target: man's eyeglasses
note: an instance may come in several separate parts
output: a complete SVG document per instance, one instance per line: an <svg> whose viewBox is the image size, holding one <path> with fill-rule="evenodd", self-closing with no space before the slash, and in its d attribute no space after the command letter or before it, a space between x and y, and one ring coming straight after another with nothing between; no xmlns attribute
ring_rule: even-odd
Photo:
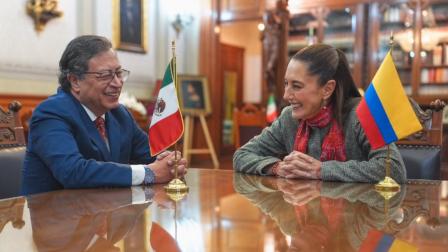
<svg viewBox="0 0 448 252"><path fill-rule="evenodd" d="M113 80L116 75L117 77L117 78L123 82L125 82L128 78L130 74L130 71L125 69L121 69L116 71L111 70L107 70L95 72L85 72L82 74L94 74L96 79L100 81L107 81L109 82Z"/></svg>

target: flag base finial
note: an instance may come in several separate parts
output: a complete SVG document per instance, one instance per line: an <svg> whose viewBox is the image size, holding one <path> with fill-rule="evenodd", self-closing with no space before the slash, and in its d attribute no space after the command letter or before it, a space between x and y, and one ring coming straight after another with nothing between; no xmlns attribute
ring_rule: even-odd
<svg viewBox="0 0 448 252"><path fill-rule="evenodd" d="M400 190L400 186L395 180L388 176L387 175L384 179L375 185L375 188L380 194L385 195L389 193L393 193L392 196L397 192L401 191Z"/></svg>
<svg viewBox="0 0 448 252"><path fill-rule="evenodd" d="M181 180L177 178L175 178L169 182L169 184L164 187L167 194L171 199L177 202L178 201L182 199L188 193L189 189L189 187Z"/></svg>
<svg viewBox="0 0 448 252"><path fill-rule="evenodd" d="M385 161L385 177L382 181L378 182L375 186L376 191L382 195L383 197L387 199L392 197L396 194L395 193L400 191L400 186L394 179L390 177L390 168L391 164L390 151L390 147L391 146L387 145L387 157Z"/></svg>

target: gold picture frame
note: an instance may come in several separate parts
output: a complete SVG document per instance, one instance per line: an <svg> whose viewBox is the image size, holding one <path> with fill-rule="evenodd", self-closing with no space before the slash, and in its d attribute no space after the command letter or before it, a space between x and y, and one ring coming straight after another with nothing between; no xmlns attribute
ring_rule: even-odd
<svg viewBox="0 0 448 252"><path fill-rule="evenodd" d="M211 109L209 93L207 78L205 76L197 75L178 75L178 84L179 100L181 109L183 114L190 115L207 115L211 113Z"/></svg>
<svg viewBox="0 0 448 252"><path fill-rule="evenodd" d="M113 41L114 47L118 50L140 53L147 53L147 21L146 12L147 0L113 0Z"/></svg>

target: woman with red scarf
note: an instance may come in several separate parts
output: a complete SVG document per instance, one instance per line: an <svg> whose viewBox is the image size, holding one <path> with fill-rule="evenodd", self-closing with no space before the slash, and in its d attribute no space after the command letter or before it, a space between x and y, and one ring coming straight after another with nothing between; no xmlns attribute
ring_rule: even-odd
<svg viewBox="0 0 448 252"><path fill-rule="evenodd" d="M281 116L269 127L235 152L233 161L235 170L240 172L263 175L272 175L287 178L319 179L328 181L365 182L373 183L382 180L385 175L384 165L387 154L387 146L373 151L355 113L356 106L360 100L360 95L351 76L347 60L343 52L331 46L322 44L317 44L306 47L295 54L289 63L285 75L284 88L284 99L291 104L283 110ZM406 179L406 173L402 159L395 144L390 144L391 170L391 177L399 183L404 183Z"/></svg>

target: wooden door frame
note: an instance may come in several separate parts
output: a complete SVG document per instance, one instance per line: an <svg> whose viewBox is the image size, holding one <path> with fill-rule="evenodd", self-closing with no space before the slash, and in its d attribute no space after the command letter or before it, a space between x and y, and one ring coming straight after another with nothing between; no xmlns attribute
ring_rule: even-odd
<svg viewBox="0 0 448 252"><path fill-rule="evenodd" d="M199 72L208 78L209 82L209 89L211 97L214 97L211 100L212 111L211 115L207 117L207 123L209 128L212 129L210 132L214 147L217 153L221 153L221 133L222 129L221 120L221 107L222 97L218 95L221 91L222 84L220 78L220 57L219 43L220 37L219 32L215 32L215 27L219 27L219 0L210 0L210 9L203 8L200 23L200 35L199 58ZM196 141L198 146L205 146L205 139L201 134L197 134L198 138Z"/></svg>
<svg viewBox="0 0 448 252"><path fill-rule="evenodd" d="M237 81L236 92L236 102L235 107L241 107L243 103L243 96L244 74L244 58L245 48L219 42L219 49L221 54L221 58L219 74L222 83L221 88L220 95L214 96L216 99L220 99L220 121L221 125L220 132L220 142L221 150L220 154L224 155L233 153L235 150L234 146L228 147L224 146L222 137L223 125L224 110L223 104L225 91L224 74L225 70L231 70L237 72L238 77ZM225 59L222 53L224 47L231 48L234 50L242 51L241 58L240 56L241 64L240 68L237 66L233 68L224 69L225 65L224 64Z"/></svg>

